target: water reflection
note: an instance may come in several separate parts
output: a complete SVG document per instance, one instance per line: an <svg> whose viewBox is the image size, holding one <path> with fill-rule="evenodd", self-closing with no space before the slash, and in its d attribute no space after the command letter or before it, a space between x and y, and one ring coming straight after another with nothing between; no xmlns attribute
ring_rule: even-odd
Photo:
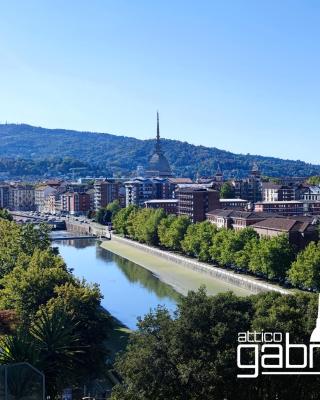
<svg viewBox="0 0 320 400"><path fill-rule="evenodd" d="M153 273L129 260L108 251L100 247L97 247L97 258L110 261L116 263L121 270L129 281L133 283L138 282L150 291L156 293L159 298L163 298L168 297L176 301L182 296L174 290L171 286L165 284L156 277Z"/></svg>
<svg viewBox="0 0 320 400"><path fill-rule="evenodd" d="M89 282L94 282L99 284L104 298L101 304L113 315L133 330L136 327L137 316L143 316L159 304L166 306L170 311L174 311L176 307L176 303L180 296L172 287L160 281L153 273L138 265L106 250L100 247L98 242L92 239L74 239L53 242L53 246L58 248L68 267L73 269L74 274L80 278L84 278Z"/></svg>

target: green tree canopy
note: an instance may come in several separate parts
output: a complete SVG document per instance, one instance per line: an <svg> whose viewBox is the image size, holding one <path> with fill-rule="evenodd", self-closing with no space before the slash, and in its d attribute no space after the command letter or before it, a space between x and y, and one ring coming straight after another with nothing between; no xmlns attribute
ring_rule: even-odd
<svg viewBox="0 0 320 400"><path fill-rule="evenodd" d="M235 192L233 187L230 182L226 182L221 186L220 193L220 198L225 199L230 199L235 197Z"/></svg>
<svg viewBox="0 0 320 400"><path fill-rule="evenodd" d="M293 262L288 274L291 283L296 286L307 289L311 289L315 290L320 291L320 245L312 242L303 250L297 255L297 259Z"/></svg>

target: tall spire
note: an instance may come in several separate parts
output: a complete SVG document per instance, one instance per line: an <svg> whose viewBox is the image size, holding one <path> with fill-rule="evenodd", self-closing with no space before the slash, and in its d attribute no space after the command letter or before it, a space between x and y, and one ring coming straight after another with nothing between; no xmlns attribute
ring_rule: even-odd
<svg viewBox="0 0 320 400"><path fill-rule="evenodd" d="M159 119L159 113L157 110L157 134L156 138L157 142L156 143L156 151L159 152L161 151L160 136Z"/></svg>

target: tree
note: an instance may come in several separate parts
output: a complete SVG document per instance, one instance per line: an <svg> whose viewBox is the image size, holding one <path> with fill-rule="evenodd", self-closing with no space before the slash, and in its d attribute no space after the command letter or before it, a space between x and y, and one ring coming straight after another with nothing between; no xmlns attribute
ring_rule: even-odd
<svg viewBox="0 0 320 400"><path fill-rule="evenodd" d="M307 183L311 185L320 185L320 175L315 175L317 176L312 176L308 178Z"/></svg>
<svg viewBox="0 0 320 400"><path fill-rule="evenodd" d="M235 197L235 194L233 186L228 182L226 182L221 186L220 193L220 198L225 199L230 199Z"/></svg>
<svg viewBox="0 0 320 400"><path fill-rule="evenodd" d="M294 285L305 289L320 290L320 245L313 242L311 242L308 246L297 255L297 259L293 262L291 267L288 273L289 281Z"/></svg>
<svg viewBox="0 0 320 400"><path fill-rule="evenodd" d="M162 246L167 247L169 247L168 242L169 244L169 234L168 236L169 229L176 218L176 216L171 214L161 220L158 227L158 232L159 242Z"/></svg>
<svg viewBox="0 0 320 400"><path fill-rule="evenodd" d="M84 350L79 341L79 338L75 332L76 323L61 310L55 310L51 315L43 311L34 321L30 329L30 334L35 340L37 348L39 352L39 366L46 376L46 382L48 394L54 397L67 385L77 380L77 367L81 365L80 356Z"/></svg>
<svg viewBox="0 0 320 400"><path fill-rule="evenodd" d="M124 380L124 385L116 388L112 395L112 400L169 400L201 400L232 398L230 394L236 395L236 363L234 362L235 338L240 330L246 331L250 326L251 304L248 299L240 299L230 293L211 297L207 297L203 288L196 292L189 292L188 296L181 300L174 319L167 310L160 308L148 314L144 319L140 321L138 331L133 335L126 352L118 359L116 366ZM246 399L245 395L238 391L239 398Z"/></svg>
<svg viewBox="0 0 320 400"><path fill-rule="evenodd" d="M22 251L30 256L37 249L42 250L46 250L50 247L51 243L49 235L51 228L46 224L42 223L37 226L30 224L23 225L21 231L19 242Z"/></svg>
<svg viewBox="0 0 320 400"><path fill-rule="evenodd" d="M183 252L189 255L196 257L201 261L207 262L211 259L210 254L210 249L214 235L218 232L216 226L207 221L203 222L189 225L187 231L181 244Z"/></svg>
<svg viewBox="0 0 320 400"><path fill-rule="evenodd" d="M202 400L221 399L236 400L259 399L318 399L320 377L315 376L308 380L295 376L261 376L256 379L238 379L237 358L238 332L273 332L290 333L290 342L309 343L311 333L314 327L317 311L318 296L312 294L300 293L285 296L274 292L266 292L245 298L236 296L231 293L225 293L214 296L207 296L204 290L190 292L178 305L176 314L172 317L167 310L160 308L148 314L139 324L138 331L133 334L126 352L117 359L116 367L123 379L123 384L116 387L112 394L112 400ZM301 363L301 352L290 355L291 363ZM315 365L319 365L320 354L315 351Z"/></svg>
<svg viewBox="0 0 320 400"><path fill-rule="evenodd" d="M163 224L159 225L158 231L160 242L162 245L172 250L179 251L182 249L182 240L183 240L188 228L191 223L190 219L186 216L168 216L166 220L165 218Z"/></svg>
<svg viewBox="0 0 320 400"><path fill-rule="evenodd" d="M74 332L76 323L60 310L47 315L43 310L34 321L29 329L19 329L11 336L7 336L1 339L0 344L0 364L27 362L44 372L46 379L46 389L47 393L53 400L67 386L77 382L77 372L79 365L81 368L81 362L79 358L83 350L78 338Z"/></svg>
<svg viewBox="0 0 320 400"><path fill-rule="evenodd" d="M117 214L121 209L120 203L119 200L114 200L114 201L108 204L106 208L111 214L111 220L113 220Z"/></svg>
<svg viewBox="0 0 320 400"><path fill-rule="evenodd" d="M283 234L270 238L262 238L257 242L255 244L252 249L252 253L250 258L249 269L254 272L261 274L269 279L284 279L286 276L292 262L294 260L295 254L292 247L289 242L287 235Z"/></svg>
<svg viewBox="0 0 320 400"><path fill-rule="evenodd" d="M129 206L120 210L115 216L112 222L113 222L113 226L116 232L125 236L128 235L129 231L128 232L129 226L129 219L131 214L137 211L137 206L131 205L129 205Z"/></svg>
<svg viewBox="0 0 320 400"><path fill-rule="evenodd" d="M41 305L45 304L48 300L54 296L54 291L56 286L62 285L73 280L72 276L68 271L61 257L53 255L50 250L44 251L36 250L32 256L28 259L23 258L23 262L19 263L13 270L2 278L1 283L2 288L0 291L0 308L5 309L14 309L24 322L30 321L36 313Z"/></svg>
<svg viewBox="0 0 320 400"><path fill-rule="evenodd" d="M140 209L131 214L128 220L128 232L131 238L140 242L146 243L150 245L159 245L158 227L162 219L166 218L166 215L163 209L155 209L143 208L145 209Z"/></svg>
<svg viewBox="0 0 320 400"><path fill-rule="evenodd" d="M96 214L96 221L99 223L104 225L110 223L116 215L121 209L120 204L118 200L114 200L113 202L109 203L106 207L100 208Z"/></svg>
<svg viewBox="0 0 320 400"><path fill-rule="evenodd" d="M102 297L101 293L97 285L90 285L85 282L76 281L72 282L68 282L60 286L56 286L54 290L55 294L45 305L41 307L37 314L44 312L51 315L62 310L66 315L69 318L75 323L74 332L78 338L79 345L83 351L78 355L79 363L77 374L79 381L84 382L97 377L104 369L108 352L106 343L112 328L112 321L110 315L103 310L100 305Z"/></svg>
<svg viewBox="0 0 320 400"><path fill-rule="evenodd" d="M95 220L99 223L103 225L105 225L111 222L111 217L112 215L110 211L105 208L100 208L97 212L95 218Z"/></svg>
<svg viewBox="0 0 320 400"><path fill-rule="evenodd" d="M1 219L5 219L9 221L12 221L13 219L12 215L9 213L7 209L0 208L0 217Z"/></svg>

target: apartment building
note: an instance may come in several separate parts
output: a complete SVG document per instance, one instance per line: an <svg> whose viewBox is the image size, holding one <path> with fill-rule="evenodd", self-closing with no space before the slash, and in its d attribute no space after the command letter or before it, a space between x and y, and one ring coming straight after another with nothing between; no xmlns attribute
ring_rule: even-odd
<svg viewBox="0 0 320 400"><path fill-rule="evenodd" d="M320 186L310 186L306 188L305 188L302 194L301 199L305 200L306 201L320 201Z"/></svg>
<svg viewBox="0 0 320 400"><path fill-rule="evenodd" d="M158 209L160 208L164 210L166 214L177 214L178 204L178 200L176 199L153 199L145 202L146 209L147 208Z"/></svg>
<svg viewBox="0 0 320 400"><path fill-rule="evenodd" d="M166 192L165 187L167 183L167 178L146 178L138 177L126 182L125 181L126 199L126 206L133 205L137 205L141 207L145 206L145 202L149 200L156 199L164 199Z"/></svg>
<svg viewBox="0 0 320 400"><path fill-rule="evenodd" d="M119 199L120 183L114 181L102 179L103 180L96 180L94 184L94 209L97 211L115 200Z"/></svg>
<svg viewBox="0 0 320 400"><path fill-rule="evenodd" d="M51 195L57 192L57 189L51 186L45 185L41 185L36 187L34 192L35 194L35 207L37 211L42 212L46 212L47 201L50 195Z"/></svg>
<svg viewBox="0 0 320 400"><path fill-rule="evenodd" d="M254 211L259 212L268 212L281 214L287 216L310 215L320 215L320 201L295 200L290 201L280 201L258 202L255 204Z"/></svg>
<svg viewBox="0 0 320 400"><path fill-rule="evenodd" d="M262 201L266 202L283 201L289 201L298 200L299 195L298 194L298 188L295 186L289 186L276 184L269 182L267 182L262 184Z"/></svg>
<svg viewBox="0 0 320 400"><path fill-rule="evenodd" d="M247 210L249 209L250 202L248 200L235 198L236 199L220 199L220 208L236 209Z"/></svg>
<svg viewBox="0 0 320 400"><path fill-rule="evenodd" d="M0 184L0 208L9 208L10 187L8 184L7 184Z"/></svg>
<svg viewBox="0 0 320 400"><path fill-rule="evenodd" d="M231 183L233 187L235 194L236 198L248 200L250 202L254 203L262 200L262 187L261 174L259 170L258 165L254 162L250 175L246 178L233 180Z"/></svg>
<svg viewBox="0 0 320 400"><path fill-rule="evenodd" d="M35 210L35 190L33 185L27 184L16 184L11 186L9 192L9 209L11 210L24 211Z"/></svg>
<svg viewBox="0 0 320 400"><path fill-rule="evenodd" d="M219 192L210 188L204 187L200 185L192 185L186 186L178 187L176 191L176 198L178 201L178 209L177 211L178 215L188 215L193 222L200 222L206 220L206 213L211 210L216 209L220 207L219 196Z"/></svg>
<svg viewBox="0 0 320 400"><path fill-rule="evenodd" d="M86 193L78 192L66 192L61 195L61 211L64 212L69 213L73 215L83 214L87 213L90 209L90 195Z"/></svg>

